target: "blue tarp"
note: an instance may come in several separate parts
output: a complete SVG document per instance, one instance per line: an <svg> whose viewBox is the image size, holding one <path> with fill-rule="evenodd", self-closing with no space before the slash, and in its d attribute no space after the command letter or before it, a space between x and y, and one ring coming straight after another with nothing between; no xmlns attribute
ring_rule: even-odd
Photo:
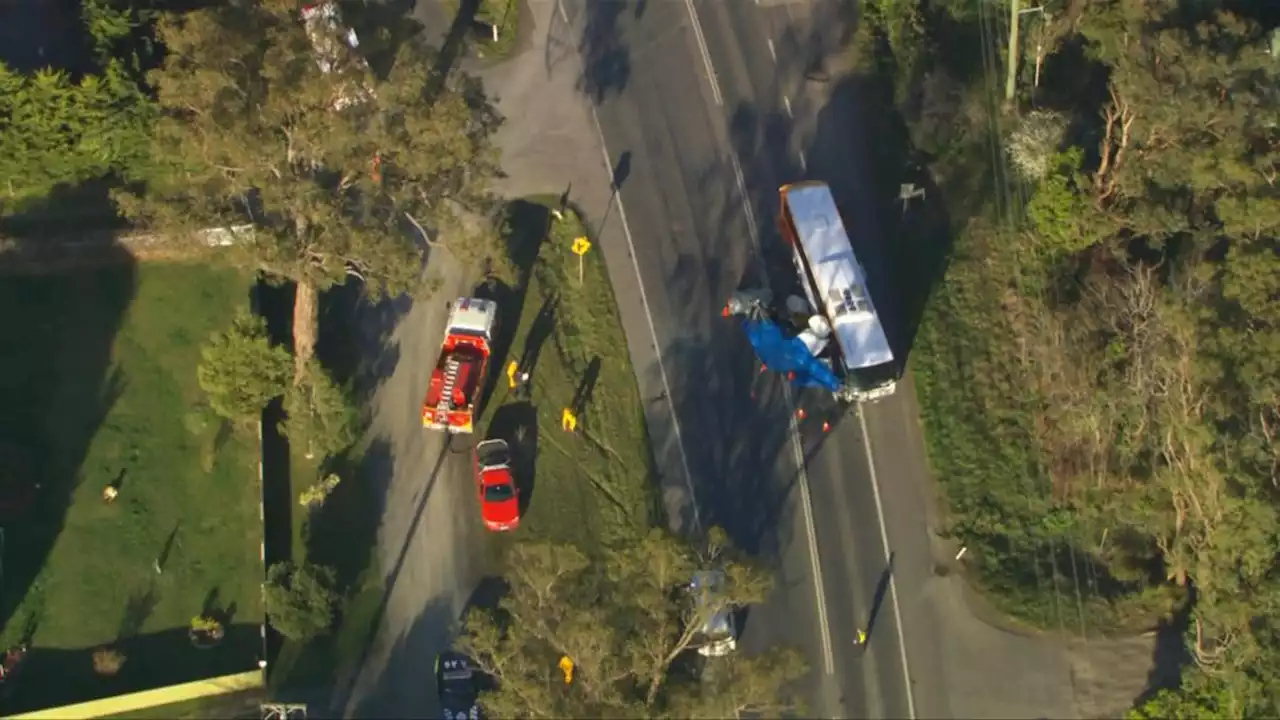
<svg viewBox="0 0 1280 720"><path fill-rule="evenodd" d="M799 387L823 387L834 393L841 389L841 384L829 368L811 354L799 337L788 337L776 323L768 320L743 319L742 326L759 359L770 370L784 374L794 373L793 383Z"/></svg>

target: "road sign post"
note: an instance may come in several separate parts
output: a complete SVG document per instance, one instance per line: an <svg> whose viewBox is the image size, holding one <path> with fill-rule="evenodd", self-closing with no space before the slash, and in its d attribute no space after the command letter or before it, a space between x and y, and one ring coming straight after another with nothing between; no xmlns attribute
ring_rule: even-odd
<svg viewBox="0 0 1280 720"><path fill-rule="evenodd" d="M575 238L572 245L572 251L579 256L579 281L580 287L584 282L584 262L585 254L590 250L591 244L586 236Z"/></svg>

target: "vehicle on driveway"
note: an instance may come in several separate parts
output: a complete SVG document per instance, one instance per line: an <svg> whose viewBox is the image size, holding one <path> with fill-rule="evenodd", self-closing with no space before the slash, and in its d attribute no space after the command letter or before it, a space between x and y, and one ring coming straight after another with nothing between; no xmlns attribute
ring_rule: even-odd
<svg viewBox="0 0 1280 720"><path fill-rule="evenodd" d="M490 439L478 443L475 448L475 474L483 524L487 529L497 532L511 531L519 526L519 490L515 483L511 465L511 452L506 440Z"/></svg>
<svg viewBox="0 0 1280 720"><path fill-rule="evenodd" d="M444 720L476 720L481 717L478 702L478 674L466 656L453 651L446 651L438 655L435 662L436 684L441 712Z"/></svg>

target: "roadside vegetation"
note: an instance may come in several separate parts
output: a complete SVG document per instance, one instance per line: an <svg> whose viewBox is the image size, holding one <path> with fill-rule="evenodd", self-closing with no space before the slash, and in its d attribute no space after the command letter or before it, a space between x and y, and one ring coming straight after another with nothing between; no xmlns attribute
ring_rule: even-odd
<svg viewBox="0 0 1280 720"><path fill-rule="evenodd" d="M1014 94L1005 95L1010 9L1007 3L875 3L856 48L885 109L903 120L904 149L885 178L931 178L934 201L910 212L899 229L912 245L947 255L946 277L929 294L911 354L933 468L943 491L951 534L969 549L967 564L991 600L1011 614L1046 629L1133 633L1158 626L1182 627L1190 658L1180 687L1142 699L1137 717L1275 716L1279 644L1273 628L1280 505L1275 490L1280 459L1280 207L1276 194L1280 65L1272 54L1270 32L1280 19L1257 4L1148 2L1044 2L1042 10L1021 15ZM887 191L888 218L901 212Z"/></svg>
<svg viewBox="0 0 1280 720"><path fill-rule="evenodd" d="M37 236L116 226L116 211L107 198L109 188L144 179L150 164L149 130L156 110L140 80L140 69L153 58L146 46L136 42L144 20L134 11L115 8L108 0L85 0L81 8L90 53L74 68L45 68L31 74L9 69L0 53L0 117L6 118L0 142L0 235Z"/></svg>
<svg viewBox="0 0 1280 720"><path fill-rule="evenodd" d="M250 279L238 270L185 264L114 265L65 273L6 277L0 285L0 316L15 339L0 351L3 465L0 469L5 554L0 647L28 644L33 650L5 708L10 711L40 708L253 669L260 651L261 605L256 438L252 428L221 420L208 406L196 378L202 341L248 305ZM193 616L213 622L199 638L192 637Z"/></svg>

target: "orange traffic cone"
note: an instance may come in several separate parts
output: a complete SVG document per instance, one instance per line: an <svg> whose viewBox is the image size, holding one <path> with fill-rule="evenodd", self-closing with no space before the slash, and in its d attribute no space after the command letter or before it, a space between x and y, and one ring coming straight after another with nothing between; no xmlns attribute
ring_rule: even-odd
<svg viewBox="0 0 1280 720"><path fill-rule="evenodd" d="M799 408L796 412L796 416L798 420L805 420L807 417L807 413L803 408Z"/></svg>
<svg viewBox="0 0 1280 720"><path fill-rule="evenodd" d="M822 425L822 432L826 433L830 431L831 427L830 423L828 421L824 421Z"/></svg>

